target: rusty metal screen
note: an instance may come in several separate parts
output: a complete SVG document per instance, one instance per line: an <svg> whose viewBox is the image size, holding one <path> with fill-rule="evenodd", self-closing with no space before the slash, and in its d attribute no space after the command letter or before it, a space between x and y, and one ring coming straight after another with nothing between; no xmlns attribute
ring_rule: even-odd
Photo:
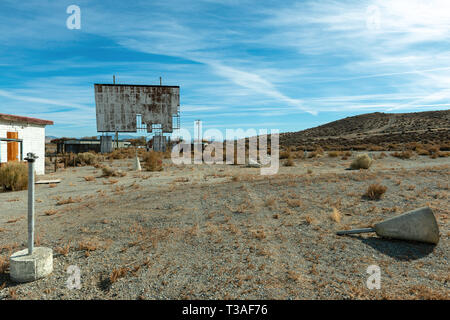
<svg viewBox="0 0 450 320"><path fill-rule="evenodd" d="M137 132L138 124L137 117L141 123L146 125L147 132L151 133L153 124L160 124L163 133L169 133L173 132L173 117L179 116L180 96L180 86L142 85L110 84L94 84L96 109L97 128L97 132Z"/></svg>

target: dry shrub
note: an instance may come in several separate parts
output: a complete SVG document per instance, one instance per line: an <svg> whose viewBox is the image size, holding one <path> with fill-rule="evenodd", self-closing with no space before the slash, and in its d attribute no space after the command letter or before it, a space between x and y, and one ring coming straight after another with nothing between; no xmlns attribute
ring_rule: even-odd
<svg viewBox="0 0 450 320"><path fill-rule="evenodd" d="M309 225L313 224L316 220L312 217L308 215L306 216L305 217L305 222Z"/></svg>
<svg viewBox="0 0 450 320"><path fill-rule="evenodd" d="M308 158L317 158L323 156L324 152L323 148L319 146L319 147L316 148L313 152L309 153Z"/></svg>
<svg viewBox="0 0 450 320"><path fill-rule="evenodd" d="M450 152L448 151L442 152L444 151L441 151L437 153L439 157L448 157L450 156Z"/></svg>
<svg viewBox="0 0 450 320"><path fill-rule="evenodd" d="M340 223L341 221L342 216L338 209L337 208L333 208L333 211L330 216L330 219L335 222Z"/></svg>
<svg viewBox="0 0 450 320"><path fill-rule="evenodd" d="M377 200L381 199L382 195L386 192L387 188L388 187L378 184L371 184L368 188L364 196L371 200Z"/></svg>
<svg viewBox="0 0 450 320"><path fill-rule="evenodd" d="M288 167L293 166L294 166L294 162L292 156L289 156L286 161L285 161L283 165Z"/></svg>
<svg viewBox="0 0 450 320"><path fill-rule="evenodd" d="M0 167L0 187L2 187L3 191L14 191L23 190L27 189L28 183L28 171L27 164L23 162L14 161L8 162L4 164Z"/></svg>
<svg viewBox="0 0 450 320"><path fill-rule="evenodd" d="M102 176L105 177L115 176L117 175L117 171L108 166L106 166L102 168Z"/></svg>
<svg viewBox="0 0 450 320"><path fill-rule="evenodd" d="M50 183L49 186L49 188L54 188L58 185L56 184L54 184Z"/></svg>
<svg viewBox="0 0 450 320"><path fill-rule="evenodd" d="M276 201L275 198L270 198L265 201L265 206L269 207L273 207L274 206Z"/></svg>
<svg viewBox="0 0 450 320"><path fill-rule="evenodd" d="M419 147L418 146L415 150L415 152L419 155L429 155L430 153L429 151L423 148Z"/></svg>
<svg viewBox="0 0 450 320"><path fill-rule="evenodd" d="M8 259L4 257L0 256L0 274L5 274L9 267L9 259Z"/></svg>
<svg viewBox="0 0 450 320"><path fill-rule="evenodd" d="M88 241L83 241L79 243L78 249L81 251L85 250L85 256L87 257L89 256L91 251L95 251L98 247L98 244L96 240L86 240Z"/></svg>
<svg viewBox="0 0 450 320"><path fill-rule="evenodd" d="M163 170L162 161L162 155L160 152L150 151L144 157L144 168L148 171L161 171Z"/></svg>
<svg viewBox="0 0 450 320"><path fill-rule="evenodd" d="M287 151L281 151L279 154L279 159L289 159L287 158L291 157L291 153L290 150L285 150Z"/></svg>
<svg viewBox="0 0 450 320"><path fill-rule="evenodd" d="M394 157L396 157L402 159L407 159L411 158L412 154L412 152L411 150L408 150L400 152L395 152L391 155Z"/></svg>
<svg viewBox="0 0 450 320"><path fill-rule="evenodd" d="M286 201L289 207L294 207L292 208L299 207L300 207L302 203L300 199L287 199L287 201Z"/></svg>
<svg viewBox="0 0 450 320"><path fill-rule="evenodd" d="M80 153L75 156L73 164L77 166L78 165L83 166L90 165L94 165L98 163L98 157L96 154L89 152L83 152L85 153Z"/></svg>
<svg viewBox="0 0 450 320"><path fill-rule="evenodd" d="M116 170L108 166L106 166L102 168L102 177L121 177L126 176L126 172L124 172L120 170Z"/></svg>
<svg viewBox="0 0 450 320"><path fill-rule="evenodd" d="M342 155L342 152L340 151L330 151L329 153L328 151L328 156L334 158Z"/></svg>
<svg viewBox="0 0 450 320"><path fill-rule="evenodd" d="M373 161L368 155L369 154L364 154L357 156L357 158L351 163L350 168L354 170L363 169L368 169L371 165Z"/></svg>
<svg viewBox="0 0 450 320"><path fill-rule="evenodd" d="M305 156L305 154L303 150L302 150L295 152L295 158L298 159L303 159Z"/></svg>
<svg viewBox="0 0 450 320"><path fill-rule="evenodd" d="M110 278L110 283L115 283L118 279L126 276L126 275L129 271L129 269L124 267L122 267L118 269L113 269L112 273L111 274L109 280Z"/></svg>
<svg viewBox="0 0 450 320"><path fill-rule="evenodd" d="M93 176L86 176L84 177L85 181L94 181L95 179L95 177Z"/></svg>

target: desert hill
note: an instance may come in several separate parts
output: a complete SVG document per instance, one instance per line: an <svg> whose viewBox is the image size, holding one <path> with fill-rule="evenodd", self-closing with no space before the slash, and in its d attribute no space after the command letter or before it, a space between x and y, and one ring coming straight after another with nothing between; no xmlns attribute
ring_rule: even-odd
<svg viewBox="0 0 450 320"><path fill-rule="evenodd" d="M319 145L325 149L340 148L345 149L368 145L395 148L397 144L414 143L447 145L450 141L450 110L444 110L442 111L434 111L407 113L382 113L378 112L365 114L349 117L312 128L301 131L295 132L284 133L280 135L280 144L285 147L293 146L308 149Z"/></svg>

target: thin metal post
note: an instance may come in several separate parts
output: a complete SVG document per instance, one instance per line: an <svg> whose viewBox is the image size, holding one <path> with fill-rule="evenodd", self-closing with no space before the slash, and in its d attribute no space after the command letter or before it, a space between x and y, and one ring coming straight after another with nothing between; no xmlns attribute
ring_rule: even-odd
<svg viewBox="0 0 450 320"><path fill-rule="evenodd" d="M24 159L28 161L28 253L30 256L33 252L34 246L34 226L35 218L34 220L35 212L34 204L35 200L35 190L34 192L35 180L34 176L35 160L39 157L32 153L27 153L27 158Z"/></svg>
<svg viewBox="0 0 450 320"><path fill-rule="evenodd" d="M347 230L339 231L335 234L339 235L356 234L362 233L375 232L375 229L373 228L360 228L362 229Z"/></svg>

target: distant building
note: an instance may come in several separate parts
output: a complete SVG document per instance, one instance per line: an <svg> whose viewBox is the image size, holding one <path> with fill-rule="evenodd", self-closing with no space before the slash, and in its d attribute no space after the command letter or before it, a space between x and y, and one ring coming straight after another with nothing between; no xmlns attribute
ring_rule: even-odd
<svg viewBox="0 0 450 320"><path fill-rule="evenodd" d="M40 175L45 173L45 129L46 125L54 125L53 121L14 115L0 113L0 165L7 162L14 161L23 161L27 154L27 153L32 152L38 156L35 166L36 174Z"/></svg>
<svg viewBox="0 0 450 320"><path fill-rule="evenodd" d="M57 153L73 153L75 154L85 152L91 152L91 151L99 153L101 152L101 140L93 139L74 139L62 140L57 142ZM116 146L116 142L111 139L107 139L110 141L103 142L109 144L106 149L109 152L113 150ZM126 141L118 141L119 148L126 148L130 146L132 142Z"/></svg>

